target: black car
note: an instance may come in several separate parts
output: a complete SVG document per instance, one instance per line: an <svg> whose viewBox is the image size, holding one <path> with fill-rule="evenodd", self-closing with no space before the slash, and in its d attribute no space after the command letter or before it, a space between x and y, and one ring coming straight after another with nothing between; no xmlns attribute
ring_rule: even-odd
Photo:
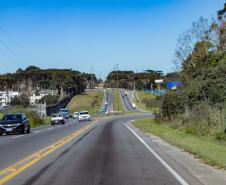
<svg viewBox="0 0 226 185"><path fill-rule="evenodd" d="M24 134L25 132L28 133L30 132L30 126L29 121L27 117L24 113L13 113L9 114L5 114L0 122L0 135L3 135L1 134L6 133L8 135L10 133L18 133Z"/></svg>

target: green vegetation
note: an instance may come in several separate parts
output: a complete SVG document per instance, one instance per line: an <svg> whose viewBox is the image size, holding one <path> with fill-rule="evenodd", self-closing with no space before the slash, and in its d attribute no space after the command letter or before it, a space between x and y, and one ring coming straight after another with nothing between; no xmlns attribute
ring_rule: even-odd
<svg viewBox="0 0 226 185"><path fill-rule="evenodd" d="M213 138L222 142L226 142L226 84L225 82L226 66L226 3L224 8L218 12L218 22L210 21L202 17L197 21L193 23L191 28L179 37L175 54L175 60L181 64L180 70L176 73L169 74L165 76L166 81L175 78L182 82L183 86L176 90L168 90L164 96L161 99L160 111L155 115L157 121L173 125L176 129L181 129L198 137L206 136Z"/></svg>
<svg viewBox="0 0 226 185"><path fill-rule="evenodd" d="M156 78L157 79L164 77L162 71L147 70L144 72L136 73L132 71L113 71L109 73L105 82L104 87L107 88L107 87L112 88L116 88L117 86L117 74L118 72L119 88L132 89L134 88L134 83L137 89L141 90L143 88L150 88L152 82L154 88L155 86L154 82Z"/></svg>
<svg viewBox="0 0 226 185"><path fill-rule="evenodd" d="M32 93L39 91L39 89L50 89L57 90L61 96L61 98L67 95L72 93L77 94L84 92L85 87L90 84L91 78L95 85L97 81L95 74L82 73L71 69L41 69L35 66L30 66L23 70L23 69L19 68L15 73L0 74L0 90L6 90L4 89L19 91L23 91L31 94Z"/></svg>
<svg viewBox="0 0 226 185"><path fill-rule="evenodd" d="M39 100L38 99L37 103L43 103L41 104L46 103L46 105L53 105L57 103L58 103L59 97L58 95L49 95L51 94L44 96Z"/></svg>
<svg viewBox="0 0 226 185"><path fill-rule="evenodd" d="M160 107L161 103L160 101L161 101L160 97L157 95L152 94L150 93L146 93L142 91L136 91L135 102L136 104L140 109L152 112L159 112Z"/></svg>
<svg viewBox="0 0 226 185"><path fill-rule="evenodd" d="M151 133L160 137L164 140L176 146L178 146L191 153L200 158L204 161L212 165L216 165L225 169L226 169L226 142L219 141L212 137L203 136L199 136L189 133L189 131L175 127L174 128L175 122L171 124L162 122L162 124L158 123L155 122L154 119L145 119L143 120L139 120L135 122L134 121L134 126L138 128L143 132L147 133Z"/></svg>
<svg viewBox="0 0 226 185"><path fill-rule="evenodd" d="M11 106L20 106L24 107L24 108L29 106L30 103L29 100L28 96L24 94L23 94L19 96L16 96L10 100L12 101L10 102Z"/></svg>
<svg viewBox="0 0 226 185"><path fill-rule="evenodd" d="M2 113L0 113L0 120L1 120L4 114Z"/></svg>
<svg viewBox="0 0 226 185"><path fill-rule="evenodd" d="M71 113L76 112L87 110L88 111L93 115L97 113L98 112L103 100L103 93L102 91L96 92L98 91L89 91L84 93L73 97L71 101L69 103L67 107Z"/></svg>
<svg viewBox="0 0 226 185"><path fill-rule="evenodd" d="M114 111L118 111L119 109L119 112L123 113L125 111L123 106L119 91L116 90L118 89L113 89L113 109Z"/></svg>

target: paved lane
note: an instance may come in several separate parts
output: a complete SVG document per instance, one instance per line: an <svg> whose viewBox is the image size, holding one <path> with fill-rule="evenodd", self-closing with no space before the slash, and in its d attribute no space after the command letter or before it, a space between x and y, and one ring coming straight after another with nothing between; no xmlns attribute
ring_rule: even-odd
<svg viewBox="0 0 226 185"><path fill-rule="evenodd" d="M108 109L109 111L113 111L113 100L112 89L106 89L106 101L108 104Z"/></svg>
<svg viewBox="0 0 226 185"><path fill-rule="evenodd" d="M139 112L139 110L135 109L132 108L132 104L131 99L127 96L124 95L124 89L120 89L119 91L120 91L121 98L124 105L125 110L128 112ZM131 96L130 93L129 96Z"/></svg>
<svg viewBox="0 0 226 185"><path fill-rule="evenodd" d="M60 125L50 126L38 129L33 129L30 134L26 134L22 135L18 134L8 135L9 136L4 135L0 137L0 170L1 170L15 162L33 153L38 150L43 148L51 144L68 135L75 130L77 130L86 125L90 123L88 122L77 122L73 119L69 120L66 120L66 124L62 125Z"/></svg>

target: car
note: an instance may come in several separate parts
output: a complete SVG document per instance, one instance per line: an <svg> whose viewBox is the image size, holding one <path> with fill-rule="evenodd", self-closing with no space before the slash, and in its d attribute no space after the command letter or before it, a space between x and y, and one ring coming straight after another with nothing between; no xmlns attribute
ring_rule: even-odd
<svg viewBox="0 0 226 185"><path fill-rule="evenodd" d="M61 114L57 113L59 114L53 114L51 118L51 125L54 125L59 123L64 124L65 124L65 122L64 118Z"/></svg>
<svg viewBox="0 0 226 185"><path fill-rule="evenodd" d="M79 121L91 121L91 116L88 111L83 111L79 112Z"/></svg>
<svg viewBox="0 0 226 185"><path fill-rule="evenodd" d="M29 120L25 114L23 113L13 113L9 114L5 114L0 122L0 135L3 135L1 134L6 133L7 135L11 133L19 133L24 134L25 132L28 133L30 132L30 127Z"/></svg>
<svg viewBox="0 0 226 185"><path fill-rule="evenodd" d="M106 114L110 113L109 112L107 108L105 107L104 107L100 109L99 112L101 114L105 113Z"/></svg>
<svg viewBox="0 0 226 185"><path fill-rule="evenodd" d="M62 114L60 115L63 116L63 118L68 119L70 118L69 112L67 108L63 108L59 110L61 111L58 113Z"/></svg>
<svg viewBox="0 0 226 185"><path fill-rule="evenodd" d="M132 108L135 109L136 109L136 104L134 103L132 103Z"/></svg>
<svg viewBox="0 0 226 185"><path fill-rule="evenodd" d="M79 112L74 112L73 114L73 118L76 119L78 119L79 115Z"/></svg>

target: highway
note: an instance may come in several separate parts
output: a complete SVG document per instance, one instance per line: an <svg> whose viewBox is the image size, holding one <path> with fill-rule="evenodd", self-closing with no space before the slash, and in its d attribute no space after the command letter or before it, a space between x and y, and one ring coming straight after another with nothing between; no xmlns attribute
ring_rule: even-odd
<svg viewBox="0 0 226 185"><path fill-rule="evenodd" d="M194 177L181 165L171 160L168 162L169 158L164 156L154 144L150 142L145 143L146 138L138 133L129 123L134 120L146 117L151 117L152 115L148 113L140 113L136 114L128 114L123 116L105 117L94 118L91 122L79 122L73 119L66 120L66 125L45 126L41 128L33 129L31 133L22 135L16 134L4 136L0 137L0 184L13 185L127 185L174 185L181 184L185 185L189 184L200 185L202 184ZM104 99L108 102L108 106L112 106L112 94L109 88ZM129 99L123 97L123 101L128 111L138 111L131 108ZM172 164L169 167L168 163Z"/></svg>
<svg viewBox="0 0 226 185"><path fill-rule="evenodd" d="M101 184L108 185L148 185L152 184L161 185L165 184L170 185L176 185L181 183L175 177L147 148L128 127L128 122L142 117L146 117L151 115L133 115L117 117L94 122L96 123L84 122L80 123L70 120L64 125L49 127L33 130L31 134L3 136L0 139L0 170L0 184L3 182L8 185L73 185L97 185ZM84 127L89 128L79 134L68 142L64 142L62 146L48 153L48 155L38 157L36 162L31 156L39 150L47 147L67 136L69 136L76 131L78 133ZM16 162L26 158L30 159L23 161L19 166ZM4 171L6 167L15 163L14 167ZM185 178L191 179L189 173Z"/></svg>

